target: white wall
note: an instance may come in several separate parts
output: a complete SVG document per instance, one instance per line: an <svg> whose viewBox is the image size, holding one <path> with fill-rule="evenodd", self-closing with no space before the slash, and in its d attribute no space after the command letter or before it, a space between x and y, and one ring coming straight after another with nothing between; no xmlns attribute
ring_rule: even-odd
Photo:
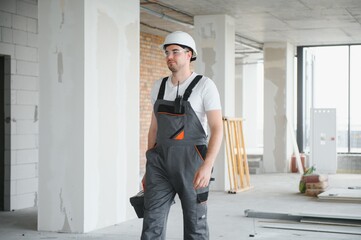
<svg viewBox="0 0 361 240"><path fill-rule="evenodd" d="M259 80L261 76L259 76L258 66L257 62L253 64L247 64L243 65L243 93L242 91L243 99L243 116L242 116L245 120L243 124L244 132L245 144L247 149L247 153L251 153L257 151L254 149L260 148L260 139L262 139L258 127L261 116L262 117L261 113L258 108L259 102L263 100L262 96L260 95L262 87L263 86L259 86Z"/></svg>
<svg viewBox="0 0 361 240"><path fill-rule="evenodd" d="M85 77L86 81L85 88L85 129L89 129L85 133L85 198L89 200L85 202L85 231L121 222L135 216L129 202L129 197L138 192L139 188L139 45L139 1L125 1L109 0L105 1L87 0L85 4Z"/></svg>
<svg viewBox="0 0 361 240"><path fill-rule="evenodd" d="M39 36L40 78L40 113L39 136L39 193L38 230L66 232L83 232L84 198L84 167L85 163L84 154L84 71L84 18L84 5L82 1L39 1Z"/></svg>
<svg viewBox="0 0 361 240"><path fill-rule="evenodd" d="M38 11L36 1L4 0L0 0L0 54L11 56L11 83L9 87L11 92L11 101L6 104L11 105L11 131L6 133L11 135L11 146L5 146L7 155L6 162L5 185L7 186L5 190L6 210L11 210L37 206L38 176L38 97L39 93L38 70L38 45L37 41L38 25Z"/></svg>
<svg viewBox="0 0 361 240"><path fill-rule="evenodd" d="M243 80L244 82L243 65L243 59L236 59L235 62L235 117L240 118L242 118L244 109L243 110L244 101L243 96L244 98L244 85Z"/></svg>
<svg viewBox="0 0 361 240"><path fill-rule="evenodd" d="M235 36L235 29L234 20L232 17L225 15L205 15L201 16L195 16L195 33L194 37L197 45L197 49L199 56L195 62L197 73L206 75L214 81L220 94L223 116L234 117L235 113ZM215 162L213 176L217 179L211 186L213 190L226 190L228 187L228 178L225 161L225 154L224 147L222 146Z"/></svg>
<svg viewBox="0 0 361 240"><path fill-rule="evenodd" d="M39 1L40 85L40 137L39 196L38 230L69 232L86 232L118 223L136 216L129 203L129 197L138 191L139 152L139 2L134 1L97 0L67 1L55 0L51 1Z"/></svg>

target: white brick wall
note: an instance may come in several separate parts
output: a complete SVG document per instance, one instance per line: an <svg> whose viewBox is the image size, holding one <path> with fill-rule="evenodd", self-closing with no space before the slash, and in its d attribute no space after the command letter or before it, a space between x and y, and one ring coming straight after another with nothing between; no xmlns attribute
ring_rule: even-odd
<svg viewBox="0 0 361 240"><path fill-rule="evenodd" d="M14 28L13 33L13 43L19 45L26 45L27 43L27 32L22 30L15 30Z"/></svg>
<svg viewBox="0 0 361 240"><path fill-rule="evenodd" d="M2 27L6 27L11 28L12 24L12 17L10 13L6 12L4 12L0 11L0 26Z"/></svg>
<svg viewBox="0 0 361 240"><path fill-rule="evenodd" d="M15 58L21 60L31 61L33 62L38 61L38 54L37 48L32 47L22 46L21 47L20 45L15 47ZM26 39L27 39L27 34L23 37Z"/></svg>
<svg viewBox="0 0 361 240"><path fill-rule="evenodd" d="M0 43L0 53L4 55L9 55L13 58L14 57L15 49L15 45L9 43L1 42Z"/></svg>
<svg viewBox="0 0 361 240"><path fill-rule="evenodd" d="M12 28L15 29L20 30L27 31L27 18L23 16L17 15L12 15Z"/></svg>
<svg viewBox="0 0 361 240"><path fill-rule="evenodd" d="M15 152L17 152L16 161L17 159L17 164L23 164L34 163L38 163L38 150L36 149L29 149L25 150L19 150Z"/></svg>
<svg viewBox="0 0 361 240"><path fill-rule="evenodd" d="M32 18L37 18L38 16L38 10L37 5L36 5L29 3L21 1L17 1L17 13L23 16L29 17Z"/></svg>
<svg viewBox="0 0 361 240"><path fill-rule="evenodd" d="M13 41L13 36L12 29L10 28L2 27L1 30L1 36L2 42L8 43L12 43Z"/></svg>
<svg viewBox="0 0 361 240"><path fill-rule="evenodd" d="M19 134L23 134L23 135L27 134L32 135L37 135L38 133L38 126L37 122L35 122L31 120L18 120L16 123L16 133Z"/></svg>
<svg viewBox="0 0 361 240"><path fill-rule="evenodd" d="M11 137L11 146L7 146L6 152L10 159L6 159L6 163L8 170L5 176L9 189L6 190L10 195L6 201L10 203L10 209L17 209L35 206L37 201L38 181L38 122L35 118L39 95L38 30L38 8L36 0L0 0L0 54L11 55L11 74L10 99L8 104L11 104L11 132L7 132Z"/></svg>
<svg viewBox="0 0 361 240"><path fill-rule="evenodd" d="M27 179L23 179L16 182L16 194L23 194L37 192L38 188L38 178L31 178Z"/></svg>
<svg viewBox="0 0 361 240"><path fill-rule="evenodd" d="M37 20L35 19L28 18L27 21L27 31L33 33L37 33L37 28L38 30L37 25L38 27L37 23Z"/></svg>
<svg viewBox="0 0 361 240"><path fill-rule="evenodd" d="M38 63L36 62L32 62L17 60L17 67L16 69L18 74L26 75L31 76L38 76Z"/></svg>
<svg viewBox="0 0 361 240"><path fill-rule="evenodd" d="M28 46L33 47L38 47L38 35L36 33L32 33L28 32Z"/></svg>
<svg viewBox="0 0 361 240"><path fill-rule="evenodd" d="M37 192L32 192L34 193L20 194L12 196L11 197L11 203L10 203L13 208L11 209L21 209L36 206L37 196Z"/></svg>
<svg viewBox="0 0 361 240"><path fill-rule="evenodd" d="M11 176L12 180L28 179L33 178L37 178L38 174L37 173L37 164L35 163L31 164L25 164L12 166L11 171Z"/></svg>
<svg viewBox="0 0 361 240"><path fill-rule="evenodd" d="M38 92L36 91L26 91L18 90L17 93L17 97L16 95L17 100L17 104L28 105L38 105Z"/></svg>
<svg viewBox="0 0 361 240"><path fill-rule="evenodd" d="M20 75L13 75L11 81L11 83L12 89L17 90L23 90L38 91L39 89L39 82L37 77Z"/></svg>
<svg viewBox="0 0 361 240"><path fill-rule="evenodd" d="M13 59L11 61L11 74L16 74L16 61L17 60Z"/></svg>
<svg viewBox="0 0 361 240"><path fill-rule="evenodd" d="M5 12L15 13L16 11L16 1L14 0L3 0L1 1L0 2L0 10L7 11Z"/></svg>
<svg viewBox="0 0 361 240"><path fill-rule="evenodd" d="M12 135L11 140L11 148L15 150L31 149L35 149L37 146L37 135L27 135L23 134L25 135Z"/></svg>

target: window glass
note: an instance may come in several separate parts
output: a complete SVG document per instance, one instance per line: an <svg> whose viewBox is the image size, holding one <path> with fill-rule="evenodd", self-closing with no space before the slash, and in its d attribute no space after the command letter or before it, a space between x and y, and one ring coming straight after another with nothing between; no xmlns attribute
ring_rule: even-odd
<svg viewBox="0 0 361 240"><path fill-rule="evenodd" d="M319 47L309 48L313 56L312 77L312 81L306 82L308 91L311 92L311 99L306 99L307 105L307 114L309 117L310 109L311 107L318 108L336 108L337 120L337 152L348 152L348 46L332 46L330 47ZM306 122L306 129L310 129L309 122L309 118ZM309 147L309 141L305 144ZM309 140L309 131L307 134Z"/></svg>
<svg viewBox="0 0 361 240"><path fill-rule="evenodd" d="M356 152L361 153L361 113L360 109L361 99L361 70L360 66L361 60L361 45L350 46L350 152Z"/></svg>

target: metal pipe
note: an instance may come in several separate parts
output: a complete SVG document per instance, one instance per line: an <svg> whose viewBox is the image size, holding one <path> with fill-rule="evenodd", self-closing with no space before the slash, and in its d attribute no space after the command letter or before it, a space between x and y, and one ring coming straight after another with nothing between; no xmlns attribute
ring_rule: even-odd
<svg viewBox="0 0 361 240"><path fill-rule="evenodd" d="M172 32L164 29L149 25L145 23L143 23L141 22L140 24L146 27L156 30L166 32L164 33L168 34Z"/></svg>
<svg viewBox="0 0 361 240"><path fill-rule="evenodd" d="M193 29L194 27L193 23L190 23L182 21L178 19L176 19L163 13L160 13L156 11L150 9L140 5L140 9L145 12L152 15L171 22ZM263 44L250 39L240 35L236 33L235 38L235 42L243 45L256 50L260 52L263 51ZM170 7L166 5L158 3L158 2L146 0L146 3L151 4L155 4L181 14L185 15L185 16L193 18L194 17L190 15L176 9Z"/></svg>
<svg viewBox="0 0 361 240"><path fill-rule="evenodd" d="M194 27L193 25L174 18L162 13L159 13L153 10L146 8L142 6L140 6L140 9L145 12L149 14L153 15L162 19L164 19L174 23L179 24L186 27L193 29Z"/></svg>

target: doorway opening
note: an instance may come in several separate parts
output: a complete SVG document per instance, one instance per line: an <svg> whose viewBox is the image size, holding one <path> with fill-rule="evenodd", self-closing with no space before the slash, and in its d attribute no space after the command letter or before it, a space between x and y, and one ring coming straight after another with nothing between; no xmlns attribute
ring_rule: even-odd
<svg viewBox="0 0 361 240"><path fill-rule="evenodd" d="M11 92L10 88L11 74L11 60L10 56L6 55L0 55L0 107L0 111L2 122L0 125L0 150L1 154L0 163L0 211L6 211L10 210L10 182L11 150L10 152L11 146L10 138L11 136Z"/></svg>

